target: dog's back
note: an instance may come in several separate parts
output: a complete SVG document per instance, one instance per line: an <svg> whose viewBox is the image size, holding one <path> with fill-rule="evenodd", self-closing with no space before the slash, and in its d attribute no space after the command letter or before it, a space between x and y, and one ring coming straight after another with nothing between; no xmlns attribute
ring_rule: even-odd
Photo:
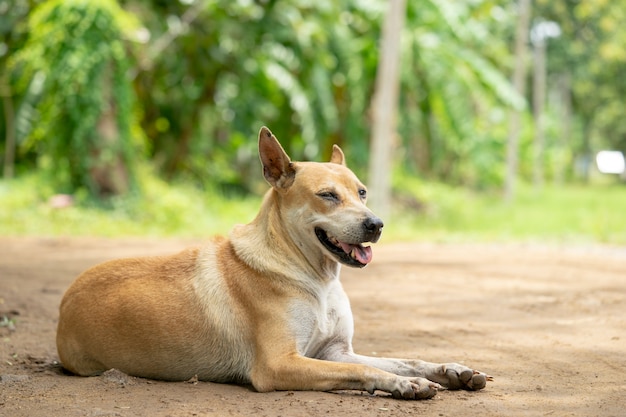
<svg viewBox="0 0 626 417"><path fill-rule="evenodd" d="M171 256L124 259L105 262L84 272L66 292L61 305L57 336L57 345L61 361L66 369L80 375L97 375L113 367L134 376L171 380L186 380L197 375L201 380L247 382L252 354L249 341L240 340L248 334L244 323L238 322L231 310L235 307L219 271L219 265L215 260L217 251L226 249L226 241L220 239L203 248L192 248Z"/></svg>

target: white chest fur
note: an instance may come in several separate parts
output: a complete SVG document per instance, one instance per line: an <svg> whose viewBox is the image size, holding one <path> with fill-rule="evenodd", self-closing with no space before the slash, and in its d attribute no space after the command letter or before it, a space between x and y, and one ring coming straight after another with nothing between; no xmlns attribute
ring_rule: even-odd
<svg viewBox="0 0 626 417"><path fill-rule="evenodd" d="M353 320L348 298L338 280L326 286L319 291L316 298L307 300L300 299L292 304L289 309L290 326L295 336L298 353L306 357L317 358L324 357L328 350L338 348L350 346L353 333Z"/></svg>

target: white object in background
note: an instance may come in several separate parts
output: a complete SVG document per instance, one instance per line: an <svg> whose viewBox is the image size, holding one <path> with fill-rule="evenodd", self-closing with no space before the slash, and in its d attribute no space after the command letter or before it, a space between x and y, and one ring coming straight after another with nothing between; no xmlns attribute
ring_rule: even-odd
<svg viewBox="0 0 626 417"><path fill-rule="evenodd" d="M620 174L624 173L626 169L626 165L624 156L621 151L600 151L596 156L596 162L598 169L601 173L608 174Z"/></svg>

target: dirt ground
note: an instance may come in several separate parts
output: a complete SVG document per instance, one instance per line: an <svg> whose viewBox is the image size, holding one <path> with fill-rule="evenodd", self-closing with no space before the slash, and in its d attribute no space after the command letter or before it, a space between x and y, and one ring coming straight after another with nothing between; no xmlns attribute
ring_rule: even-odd
<svg viewBox="0 0 626 417"><path fill-rule="evenodd" d="M481 392L443 391L430 401L395 401L383 393L337 392L293 392L255 393L250 387L199 382L172 383L133 378L112 370L100 377L84 378L63 374L55 348L55 331L61 295L78 273L96 263L116 257L170 253L199 242L176 240L142 240L0 238L0 417L35 416L274 416L387 416L406 415L449 416L466 415L499 416L626 416L626 248L597 246L548 246L524 244L375 244L373 263L363 270L343 269L342 281L351 299L356 323L355 351L370 355L420 358L435 362L457 361L493 375L495 379Z"/></svg>

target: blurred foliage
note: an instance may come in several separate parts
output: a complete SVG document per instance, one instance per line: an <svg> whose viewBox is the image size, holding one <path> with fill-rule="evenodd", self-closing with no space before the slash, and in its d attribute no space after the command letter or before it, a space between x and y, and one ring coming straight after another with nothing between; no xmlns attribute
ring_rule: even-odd
<svg viewBox="0 0 626 417"><path fill-rule="evenodd" d="M128 6L149 9L151 13L139 12L153 37L162 37L174 32L178 35L163 54L151 54L150 47L143 51L148 55L139 58L149 66L138 74L136 82L140 101L144 104L143 126L151 143L151 154L167 177L183 172L200 181L218 181L234 187L252 188L258 176L249 174L250 168L257 169L256 135L261 125L268 125L295 159L314 159L321 151L329 153L333 142L354 149L355 162L365 164L367 160L367 111L377 60L376 43L380 10L372 9L372 1L338 2L327 0L312 3L308 1L269 1L257 3L248 1L218 0L187 5L178 2L142 3L127 2ZM193 20L186 15L192 7L198 9Z"/></svg>
<svg viewBox="0 0 626 417"><path fill-rule="evenodd" d="M626 94L626 48L626 27L623 23L626 19L626 1L598 0L582 2L571 0L552 1L548 0L537 0L537 19L550 20L559 23L563 34L549 43L549 59L548 64L553 86L564 76L571 80L571 93L577 126L567 145L575 155L584 156L595 150L606 148L612 148L626 152L626 124L624 98Z"/></svg>
<svg viewBox="0 0 626 417"><path fill-rule="evenodd" d="M505 125L503 115L508 107L525 108L524 98L517 94L508 80L506 62L509 58L508 39L514 15L505 11L495 1L459 2L439 1L409 2L408 11L407 43L404 55L402 101L403 114L400 118L400 134L408 165L427 178L472 186L493 186L501 183L502 160L504 152Z"/></svg>
<svg viewBox="0 0 626 417"><path fill-rule="evenodd" d="M370 127L369 111L377 66L379 34L387 4L386 0L172 0L0 0L0 131L7 130L7 108L15 107L17 142L17 174L44 167L56 181L55 192L74 192L82 188L90 195L119 194L131 189L134 168L147 160L161 179L192 181L196 186L239 194L259 190L256 136L261 125L269 126L294 159L328 159L332 142L343 146L350 166L363 178L368 159ZM517 12L515 0L417 0L408 2L402 48L400 111L398 115L397 174L489 190L502 184L508 109L524 109L524 125L520 145L520 171L522 178L531 178L533 122L528 105L530 94L516 95L509 82L513 61L511 47ZM626 0L596 0L592 2L538 0L534 3L533 24L550 19L560 25L563 35L548 42L549 98L546 108L546 173L553 178L574 179L574 161L604 147L626 151L626 121L623 110L626 28L623 24ZM572 118L564 121L561 110L565 96L572 99ZM5 141L0 141L0 152L6 153ZM559 88L566 78L565 94Z"/></svg>
<svg viewBox="0 0 626 417"><path fill-rule="evenodd" d="M52 0L41 5L29 16L27 28L28 36L24 45L9 61L9 69L17 75L15 85L17 91L26 91L26 98L34 108L31 119L19 119L18 124L22 129L22 149L27 152L32 150L40 156L40 167L49 169L59 191L74 192L85 186L91 194L101 196L126 192L130 187L134 165L133 156L137 149L133 146L132 133L134 98L130 81L127 76L130 65L123 41L124 31L138 24L112 0Z"/></svg>

